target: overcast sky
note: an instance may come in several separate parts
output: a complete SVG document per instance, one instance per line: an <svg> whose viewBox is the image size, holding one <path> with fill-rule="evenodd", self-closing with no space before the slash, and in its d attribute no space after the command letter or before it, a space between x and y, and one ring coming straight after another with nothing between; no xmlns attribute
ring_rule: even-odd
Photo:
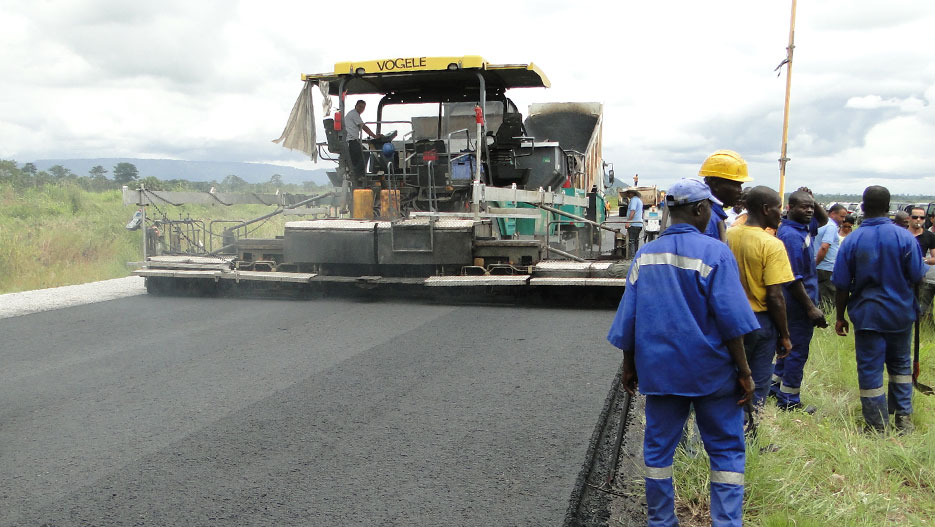
<svg viewBox="0 0 935 527"><path fill-rule="evenodd" d="M299 74L332 71L334 62L408 56L480 55L495 63L537 63L551 79L552 89L513 90L510 95L524 112L528 103L546 101L596 101L604 103L604 159L614 163L618 180L640 173L640 183L666 186L677 178L694 176L705 155L719 148L737 149L748 161L756 183L778 188L785 71L779 78L773 70L785 57L792 0L788 1L529 2L351 2L347 3L230 1L6 0L0 3L0 61L4 71L0 89L0 158L22 162L50 158L141 157L191 160L269 162L316 169L306 156L275 145L301 86ZM807 185L820 192L860 192L868 184L885 184L895 193L935 194L935 1L803 0L798 4L786 188Z"/></svg>

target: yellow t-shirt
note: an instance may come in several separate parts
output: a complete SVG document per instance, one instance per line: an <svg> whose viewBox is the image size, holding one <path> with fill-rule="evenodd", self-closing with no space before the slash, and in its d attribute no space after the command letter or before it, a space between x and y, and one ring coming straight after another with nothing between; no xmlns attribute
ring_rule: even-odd
<svg viewBox="0 0 935 527"><path fill-rule="evenodd" d="M766 286L794 281L794 277L784 244L777 238L766 232L763 228L741 225L727 230L727 242L738 264L741 282L753 312L767 312L766 297Z"/></svg>
<svg viewBox="0 0 935 527"><path fill-rule="evenodd" d="M748 214L747 212L743 212L735 219L730 228L739 227L746 224ZM777 231L769 227L765 227L764 229L769 235L775 236Z"/></svg>

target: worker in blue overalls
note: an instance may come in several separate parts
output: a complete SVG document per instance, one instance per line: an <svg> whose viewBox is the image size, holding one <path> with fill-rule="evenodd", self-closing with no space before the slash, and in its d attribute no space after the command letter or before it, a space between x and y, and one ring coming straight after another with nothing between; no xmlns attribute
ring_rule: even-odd
<svg viewBox="0 0 935 527"><path fill-rule="evenodd" d="M827 327L827 321L818 306L818 277L813 251L814 238L810 232L810 226L817 206L811 194L803 189L790 194L788 217L781 224L776 235L784 244L795 280L782 285L786 308L787 320L792 346L791 352L783 358L776 358L771 393L776 397L778 408L782 410L802 410L813 414L816 409L812 406L804 407L800 400L800 390L804 367L809 355L809 347L813 334L814 327Z"/></svg>
<svg viewBox="0 0 935 527"><path fill-rule="evenodd" d="M912 326L920 310L913 287L922 280L926 270L919 244L908 230L896 226L888 217L890 193L884 186L870 186L864 191L862 208L866 217L859 228L845 238L839 249L831 280L836 288L836 334L846 337L849 326L844 314L847 310L854 325L859 390L863 416L869 430L883 432L889 425L888 413L895 413L894 425L902 434L912 431L912 359L911 352ZM888 396L883 386L884 364L889 377Z"/></svg>
<svg viewBox="0 0 935 527"><path fill-rule="evenodd" d="M743 479L745 459L742 407L753 397L754 384L744 351L743 335L760 328L740 283L737 264L728 246L701 233L710 219L711 203L718 203L708 187L698 180L682 179L671 187L665 199L672 223L659 237L639 250L628 274L626 288L607 339L624 352L623 387L632 395L637 388L646 395L644 449L646 496L650 526L673 526L678 524L674 511L672 468L674 453L691 405L696 413L698 426L711 464L711 513L714 526L739 526L742 522ZM661 290L678 293L660 295Z"/></svg>

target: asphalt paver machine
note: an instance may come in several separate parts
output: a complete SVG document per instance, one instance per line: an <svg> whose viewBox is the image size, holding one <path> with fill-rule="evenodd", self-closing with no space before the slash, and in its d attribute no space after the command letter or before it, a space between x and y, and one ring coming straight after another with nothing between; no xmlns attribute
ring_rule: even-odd
<svg viewBox="0 0 935 527"><path fill-rule="evenodd" d="M548 291L619 298L625 283L624 234L605 219L607 178L601 152L603 108L600 103L587 102L531 104L525 119L507 93L511 88L549 88L548 78L532 63L496 65L477 57L416 57L335 64L333 72L302 75L303 86L279 143L337 165L327 174L335 189L315 196L259 196L255 194L173 193L125 188L123 202L144 208L148 205L202 202L275 204L277 213L305 216L286 223L282 236L260 240L239 236L236 224L224 229L218 248L189 243L188 250L156 255L144 254L143 266L133 274L146 277L149 292L230 290L258 286L293 289L354 287L368 291L477 291L510 295ZM343 118L360 97L379 98L373 121L364 120L377 137L363 139L363 164L351 161ZM316 101L323 106L325 141L316 141Z"/></svg>

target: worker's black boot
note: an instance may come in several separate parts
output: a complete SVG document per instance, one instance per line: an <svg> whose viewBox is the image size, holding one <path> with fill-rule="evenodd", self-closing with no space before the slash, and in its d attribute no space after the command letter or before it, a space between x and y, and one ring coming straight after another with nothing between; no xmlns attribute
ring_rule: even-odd
<svg viewBox="0 0 935 527"><path fill-rule="evenodd" d="M894 426L898 434L903 435L908 434L914 431L914 426L911 419L911 415L897 414L896 413L894 421Z"/></svg>
<svg viewBox="0 0 935 527"><path fill-rule="evenodd" d="M817 410L816 407L811 405L807 406L803 405L800 401L795 403L790 403L786 404L778 403L777 406L778 409L784 411L802 411L810 415L814 414Z"/></svg>
<svg viewBox="0 0 935 527"><path fill-rule="evenodd" d="M886 430L886 426L879 425L865 424L862 431L866 434L877 435L883 435Z"/></svg>

